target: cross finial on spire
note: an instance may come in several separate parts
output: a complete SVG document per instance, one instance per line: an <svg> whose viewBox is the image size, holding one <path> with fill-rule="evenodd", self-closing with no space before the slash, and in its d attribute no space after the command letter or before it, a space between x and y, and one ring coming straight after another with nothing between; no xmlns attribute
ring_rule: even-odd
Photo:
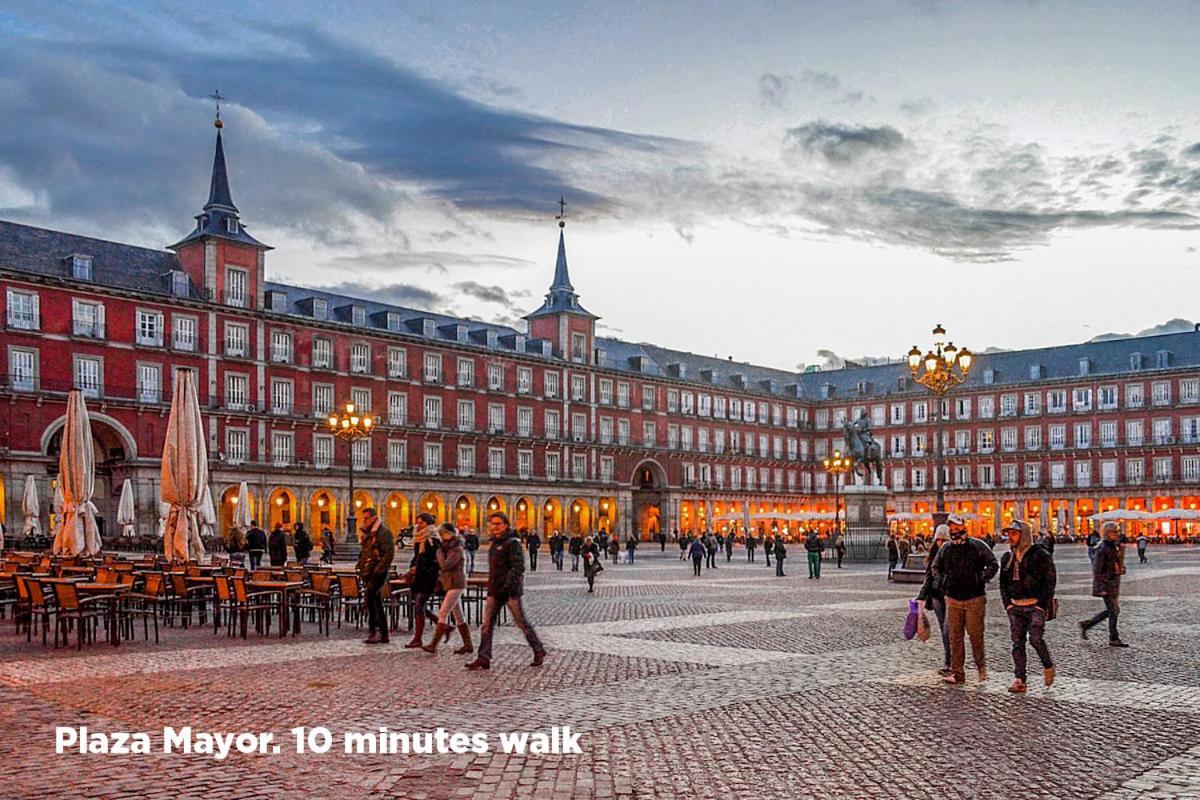
<svg viewBox="0 0 1200 800"><path fill-rule="evenodd" d="M560 207L560 214L556 218L559 222L559 228L565 228L565 199L561 194L559 203Z"/></svg>
<svg viewBox="0 0 1200 800"><path fill-rule="evenodd" d="M213 91L213 93L208 96L215 101L216 111L213 126L219 129L223 127L223 123L220 117L220 102L226 98L220 94L219 89Z"/></svg>

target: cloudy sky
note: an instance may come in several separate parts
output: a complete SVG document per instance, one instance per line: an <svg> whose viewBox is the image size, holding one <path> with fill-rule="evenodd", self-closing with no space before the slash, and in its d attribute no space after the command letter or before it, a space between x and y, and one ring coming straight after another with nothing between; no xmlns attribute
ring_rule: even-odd
<svg viewBox="0 0 1200 800"><path fill-rule="evenodd" d="M223 113L233 195L253 235L273 245L267 270L274 279L367 292L409 305L511 323L536 306L552 276L558 197L566 196L571 279L605 334L784 368L822 361L818 352L899 357L941 321L960 345L1014 348L1080 341L1108 331L1136 332L1172 318L1194 319L1200 224L1200 5L1191 2L1121 3L900 0L772 3L683 2L369 3L340 2L70 3L0 2L0 217L157 247L179 239L207 195L213 89L229 97Z"/></svg>

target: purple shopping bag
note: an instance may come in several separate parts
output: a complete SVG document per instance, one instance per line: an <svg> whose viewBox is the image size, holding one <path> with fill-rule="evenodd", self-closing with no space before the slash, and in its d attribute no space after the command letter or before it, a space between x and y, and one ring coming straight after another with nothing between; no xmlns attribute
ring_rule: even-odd
<svg viewBox="0 0 1200 800"><path fill-rule="evenodd" d="M916 635L919 622L920 610L918 601L914 599L908 601L909 607L904 626L904 638L909 641Z"/></svg>

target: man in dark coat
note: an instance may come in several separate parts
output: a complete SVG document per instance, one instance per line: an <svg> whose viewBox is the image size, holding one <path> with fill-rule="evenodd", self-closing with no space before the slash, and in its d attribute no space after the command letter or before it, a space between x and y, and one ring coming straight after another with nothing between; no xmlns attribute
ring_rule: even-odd
<svg viewBox="0 0 1200 800"><path fill-rule="evenodd" d="M946 519L952 541L940 549L932 565L931 573L935 582L939 582L945 594L951 654L951 674L942 679L949 684L964 684L965 647L964 632L970 638L973 655L980 681L987 680L984 640L984 632L986 605L986 584L997 574L999 566L993 551L983 541L968 537L965 520L957 514L952 514Z"/></svg>
<svg viewBox="0 0 1200 800"><path fill-rule="evenodd" d="M584 542L583 538L577 531L571 535L568 544L568 551L572 557L572 566L571 571L578 571L580 558Z"/></svg>
<svg viewBox="0 0 1200 800"><path fill-rule="evenodd" d="M1003 555L1000 566L999 583L1002 602L1007 612L1013 648L1014 681L1008 690L1013 693L1024 693L1027 689L1027 667L1026 638L1043 664L1045 686L1053 685L1055 668L1044 638L1044 627L1053 605L1056 582L1056 571L1052 555L1042 547L1034 544L1030 526L1022 520L1014 519L1002 529L1009 539L1010 551Z"/></svg>
<svg viewBox="0 0 1200 800"><path fill-rule="evenodd" d="M374 508L368 507L361 512L362 525L361 548L357 564L357 571L364 588L364 597L368 612L369 637L365 640L365 644L383 644L389 641L388 625L382 602L382 596L395 553L395 547L393 535L376 514Z"/></svg>
<svg viewBox="0 0 1200 800"><path fill-rule="evenodd" d="M288 544L288 538L280 523L277 523L274 528L268 540L268 549L270 564L273 567L281 567L285 566L287 562Z"/></svg>
<svg viewBox="0 0 1200 800"><path fill-rule="evenodd" d="M541 542L540 538L535 531L529 531L526 542L528 548L529 566L531 571L536 571L537 567L537 563Z"/></svg>
<svg viewBox="0 0 1200 800"><path fill-rule="evenodd" d="M888 578L890 580L899 560L899 550L895 534L889 534L887 542L888 564Z"/></svg>
<svg viewBox="0 0 1200 800"><path fill-rule="evenodd" d="M302 523L297 523L294 528L293 537L294 547L297 561L301 564L306 564L314 547L312 539Z"/></svg>
<svg viewBox="0 0 1200 800"><path fill-rule="evenodd" d="M549 548L553 563L558 571L562 571L563 563L564 537L556 529L549 539Z"/></svg>
<svg viewBox="0 0 1200 800"><path fill-rule="evenodd" d="M776 557L776 576L781 577L786 576L783 571L784 561L787 557L787 549L781 536L774 542L774 554Z"/></svg>
<svg viewBox="0 0 1200 800"><path fill-rule="evenodd" d="M763 549L766 560L766 564L769 568L771 565L771 557L774 553L775 549L775 543L774 538L770 536L766 536L764 542Z"/></svg>
<svg viewBox="0 0 1200 800"><path fill-rule="evenodd" d="M263 555L267 548L268 543L266 533L258 526L256 521L251 521L251 526L246 535L246 549L249 555L250 565L250 569L257 569L260 567Z"/></svg>
<svg viewBox="0 0 1200 800"><path fill-rule="evenodd" d="M816 530L810 530L806 535L804 544L807 557L810 579L820 579L821 575L821 570L823 543L819 535Z"/></svg>
<svg viewBox="0 0 1200 800"><path fill-rule="evenodd" d="M735 543L733 531L727 534L725 541L725 550L727 558L727 563L731 561Z"/></svg>
<svg viewBox="0 0 1200 800"><path fill-rule="evenodd" d="M520 542L512 528L506 513L494 512L488 516L488 531L491 542L488 555L489 564L487 598L484 611L480 645L476 659L465 665L469 670L490 669L494 628L502 608L507 608L515 626L522 631L534 654L532 666L541 666L547 653L525 613L522 600L524 571L524 561Z"/></svg>
<svg viewBox="0 0 1200 800"><path fill-rule="evenodd" d="M747 555L747 560L749 564L755 561L755 552L757 545L757 539L753 534L748 532L745 537L745 544Z"/></svg>
<svg viewBox="0 0 1200 800"><path fill-rule="evenodd" d="M1090 619L1079 622L1082 637L1086 639L1088 630L1092 627L1107 619L1109 632L1109 646L1122 648L1130 646L1119 637L1118 626L1120 582L1125 570L1123 559L1124 553L1119 541L1120 534L1118 525L1114 522L1105 522L1103 529L1103 539L1095 551L1093 563L1093 596L1102 598L1106 608Z"/></svg>
<svg viewBox="0 0 1200 800"><path fill-rule="evenodd" d="M473 572L476 553L480 545L479 535L470 529L463 534L463 541L465 570L468 576Z"/></svg>

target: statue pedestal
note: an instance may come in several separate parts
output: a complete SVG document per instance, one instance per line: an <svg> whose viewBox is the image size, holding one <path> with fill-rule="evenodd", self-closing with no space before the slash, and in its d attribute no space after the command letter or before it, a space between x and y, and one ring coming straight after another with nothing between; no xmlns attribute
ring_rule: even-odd
<svg viewBox="0 0 1200 800"><path fill-rule="evenodd" d="M844 488L843 493L845 507L847 558L852 561L869 562L886 561L887 555L886 543L888 532L886 513L889 492L886 486L851 485Z"/></svg>

